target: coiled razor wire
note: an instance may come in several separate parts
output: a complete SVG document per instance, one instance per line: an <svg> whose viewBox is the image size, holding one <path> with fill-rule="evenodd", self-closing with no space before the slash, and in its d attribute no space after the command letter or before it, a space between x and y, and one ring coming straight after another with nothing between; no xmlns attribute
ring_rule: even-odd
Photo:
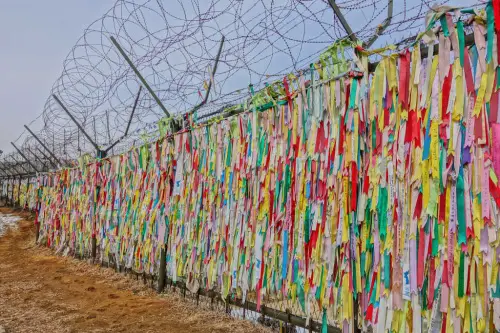
<svg viewBox="0 0 500 333"><path fill-rule="evenodd" d="M95 155L95 150L70 118L54 100L53 94L60 98L71 113L99 146L108 146L124 135L133 105L141 82L110 40L114 36L171 115L179 115L191 110L203 100L209 83L214 83L207 103L196 112L198 117L216 113L228 106L240 102L249 96L248 84L252 83L256 89L264 87L265 83L305 68L336 40L346 37L346 32L331 8L328 0L183 0L171 1L147 0L138 1L118 0L111 9L87 28L64 60L62 73L55 83L40 115L29 125L35 129L37 136L64 165L72 165L76 159L84 154ZM127 137L113 148L112 154L124 152L135 145L153 141L158 137L157 121L166 116L149 93L143 89ZM423 18L432 5L429 0L415 1L394 1L394 9L391 22L373 47L383 46L413 36L423 23ZM367 41L387 17L388 0L343 0L336 3L350 24L357 38ZM51 167L47 150L41 149L46 156L39 151L40 143L24 130L15 143L28 159L41 170ZM16 152L2 156L1 165L5 168L20 168L24 158ZM216 75L210 75L222 35L225 39ZM453 5L472 5L474 1L467 0L454 1Z"/></svg>

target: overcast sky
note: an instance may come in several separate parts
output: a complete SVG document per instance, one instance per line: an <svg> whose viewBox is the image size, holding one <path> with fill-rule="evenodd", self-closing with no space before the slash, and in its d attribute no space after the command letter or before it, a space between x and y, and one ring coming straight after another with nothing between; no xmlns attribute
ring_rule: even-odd
<svg viewBox="0 0 500 333"><path fill-rule="evenodd" d="M115 0L0 0L0 133L0 149L6 151L12 150L10 142L15 140L21 133L24 124L28 123L40 114L53 84L61 72L63 61L71 48L89 24L103 15L113 4Z"/></svg>
<svg viewBox="0 0 500 333"><path fill-rule="evenodd" d="M13 151L10 142L16 140L23 131L23 125L29 123L39 116L48 97L52 86L61 73L64 59L88 26L94 21L99 18L113 6L116 0L0 0L0 149L6 152ZM421 0L395 0L395 14L405 12L404 8L419 5ZM474 4L477 0L450 0L450 4L461 6ZM353 10L347 17L355 22L354 17L362 15L358 12ZM391 36L395 39L400 36ZM361 18L360 24L364 24ZM163 1L168 4L168 0Z"/></svg>

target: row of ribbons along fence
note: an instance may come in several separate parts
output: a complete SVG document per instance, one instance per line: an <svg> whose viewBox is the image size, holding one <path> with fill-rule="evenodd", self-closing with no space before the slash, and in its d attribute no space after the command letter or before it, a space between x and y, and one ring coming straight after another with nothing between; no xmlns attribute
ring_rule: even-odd
<svg viewBox="0 0 500 333"><path fill-rule="evenodd" d="M334 327L345 332L370 329L374 332L494 332L500 330L500 66L500 1L493 1L482 9L466 10L442 9L429 16L425 28L409 49L395 53L392 46L370 51L348 40L337 41L306 71L289 75L253 94L240 113L217 117L165 135L155 143L137 147L120 155L80 162L78 167L57 170L20 181L3 178L2 195L17 199L21 206L35 211L40 244L86 258L92 255L92 242L96 243L96 258L139 272L157 276L163 260L169 281L184 281L189 290L215 290L224 298L255 302L255 310L277 308L318 324L315 329L327 332ZM337 55L344 46L355 50L353 59L343 59ZM380 58L376 65L367 61L374 54Z"/></svg>

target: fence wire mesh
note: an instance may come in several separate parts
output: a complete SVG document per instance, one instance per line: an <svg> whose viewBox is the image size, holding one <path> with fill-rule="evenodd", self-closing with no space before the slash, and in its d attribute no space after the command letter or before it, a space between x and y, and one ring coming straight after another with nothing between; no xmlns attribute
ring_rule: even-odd
<svg viewBox="0 0 500 333"><path fill-rule="evenodd" d="M328 0L244 1L240 0L178 1L167 4L158 0L135 1L119 0L102 17L89 25L64 60L61 74L54 84L40 115L29 125L48 150L39 151L40 143L25 129L15 142L34 167L30 166L16 150L4 156L1 162L5 170L22 164L32 172L53 168L56 156L61 165L74 166L76 158L86 154L96 156L95 148L51 95L57 95L91 139L100 147L107 147L124 136L131 111L141 84L133 70L121 55L109 38L115 38L156 94L170 115L180 115L191 110L202 102L211 81L213 86L207 103L198 110L196 117L204 120L242 102L249 97L249 82L257 90L286 74L303 70L335 41L348 35L332 8ZM390 42L402 41L396 46L405 47L416 33L432 3L426 0L416 2L406 0L395 2L390 22L372 47L383 46ZM159 138L157 121L166 115L148 91L142 90L128 134L109 152L116 155L135 146ZM335 2L349 23L356 37L365 42L380 32L380 26L388 17L388 6L392 1L370 0L357 1L345 0ZM222 35L225 39L216 73L211 75ZM347 47L343 52L347 58L353 53ZM471 4L464 0L454 4ZM55 156L49 156L49 149Z"/></svg>
<svg viewBox="0 0 500 333"><path fill-rule="evenodd" d="M151 0L138 2L119 0L110 10L88 27L64 60L62 73L55 83L41 113L29 126L34 128L36 137L25 130L15 142L19 149L3 156L0 162L3 176L29 174L54 168L58 165L75 166L79 157L95 154L95 148L85 136L83 131L102 149L122 139L109 153L116 154L123 152L136 145L156 141L159 137L158 121L166 115L150 93L143 90L130 124L130 132L126 133L127 124L141 84L136 74L109 39L114 36L171 115L178 116L190 111L202 102L211 82L213 87L207 103L197 110L195 119L205 120L245 101L249 96L248 82L257 90L264 88L266 84L291 72L306 71L311 61L317 58L333 41L345 37L347 33L333 12L328 0L319 1L293 0L271 1L214 0L206 1L193 0L168 3ZM432 1L411 2L406 0L396 4L390 24L374 45L378 46L399 40L396 47L405 48L410 44ZM386 13L389 2L376 0L346 1L335 2L349 21L357 38L368 41L387 17ZM178 294L187 301L237 317L261 323L275 330L297 332L302 330L288 323L270 318L261 313L228 303L215 297L204 296L167 283L166 291ZM296 300L265 297L263 306L320 322L324 314L317 304L307 313ZM5 194L23 205L32 198L21 198L19 189L30 185L27 178L21 182L10 180ZM225 39L217 72L212 75L214 60L223 35ZM80 130L51 95L57 95L84 130ZM83 258L91 257L90 243L71 255ZM328 325L340 327L331 314L327 314ZM114 265L113 260L102 259L102 265ZM347 59L353 52L347 47L343 52ZM255 304L256 296L249 294L247 300ZM152 286L156 286L157 281L150 277Z"/></svg>

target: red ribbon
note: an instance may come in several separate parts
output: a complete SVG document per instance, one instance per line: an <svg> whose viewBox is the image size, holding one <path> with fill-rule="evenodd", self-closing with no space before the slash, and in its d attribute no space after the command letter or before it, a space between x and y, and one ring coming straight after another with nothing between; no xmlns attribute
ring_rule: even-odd
<svg viewBox="0 0 500 333"><path fill-rule="evenodd" d="M410 60L411 58L410 53L407 49L399 56L400 62L400 66L399 89L399 98L404 109L408 110L408 99L409 89L410 67Z"/></svg>

